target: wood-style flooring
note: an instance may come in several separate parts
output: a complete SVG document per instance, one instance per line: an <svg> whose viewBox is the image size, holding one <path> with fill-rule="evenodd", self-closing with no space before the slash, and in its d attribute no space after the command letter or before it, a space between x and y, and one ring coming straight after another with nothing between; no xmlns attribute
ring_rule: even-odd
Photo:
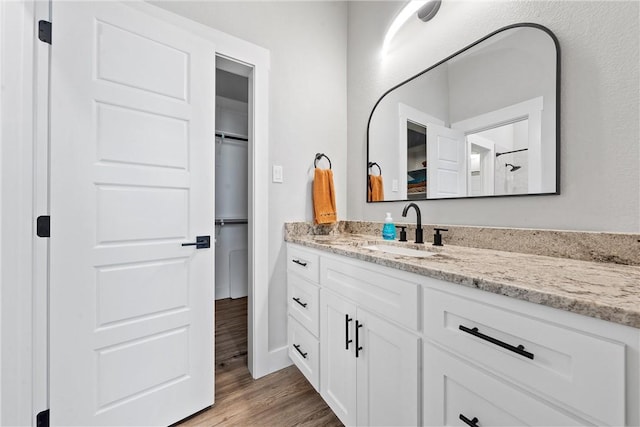
<svg viewBox="0 0 640 427"><path fill-rule="evenodd" d="M215 403L213 407L194 416L181 423L180 427L206 426L342 426L342 424L296 367L292 366L256 380L251 377L247 367L247 298L233 300L229 299L215 301Z"/></svg>

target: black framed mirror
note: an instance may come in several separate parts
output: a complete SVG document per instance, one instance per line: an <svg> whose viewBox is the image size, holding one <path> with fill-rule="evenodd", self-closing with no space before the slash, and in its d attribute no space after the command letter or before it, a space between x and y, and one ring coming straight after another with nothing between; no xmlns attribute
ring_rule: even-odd
<svg viewBox="0 0 640 427"><path fill-rule="evenodd" d="M367 202L560 194L560 52L558 40L549 29L534 23L518 23L497 30L385 92L373 107L367 127Z"/></svg>

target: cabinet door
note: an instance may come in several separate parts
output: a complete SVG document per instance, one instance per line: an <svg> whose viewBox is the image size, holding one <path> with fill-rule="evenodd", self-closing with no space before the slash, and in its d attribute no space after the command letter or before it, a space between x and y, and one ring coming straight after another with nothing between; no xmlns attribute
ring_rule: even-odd
<svg viewBox="0 0 640 427"><path fill-rule="evenodd" d="M480 426L582 426L591 424L582 419L543 401L507 382L499 379L494 375L451 354L428 342L424 343L424 426L465 426L466 422L463 418Z"/></svg>
<svg viewBox="0 0 640 427"><path fill-rule="evenodd" d="M362 325L356 333L358 337L358 345L363 348L358 352L357 365L357 423L364 426L375 425L383 426L420 425L419 400L419 366L420 338L362 309L358 309L357 317L358 325Z"/></svg>
<svg viewBox="0 0 640 427"><path fill-rule="evenodd" d="M356 361L354 349L355 343L354 335L355 331L356 309L355 305L345 301L324 288L321 292L321 333L321 382L321 395L333 411L345 425L356 425Z"/></svg>

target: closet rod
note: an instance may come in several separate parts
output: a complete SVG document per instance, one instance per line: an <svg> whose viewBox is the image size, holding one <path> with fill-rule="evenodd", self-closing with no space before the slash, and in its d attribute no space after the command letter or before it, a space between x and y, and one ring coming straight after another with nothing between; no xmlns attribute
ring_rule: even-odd
<svg viewBox="0 0 640 427"><path fill-rule="evenodd" d="M229 139L243 141L248 142L248 138L241 137L229 135L224 135L226 134L216 132L215 135L216 137L220 137L224 139Z"/></svg>
<svg viewBox="0 0 640 427"><path fill-rule="evenodd" d="M248 224L248 220L246 219L215 219L215 225L235 224Z"/></svg>

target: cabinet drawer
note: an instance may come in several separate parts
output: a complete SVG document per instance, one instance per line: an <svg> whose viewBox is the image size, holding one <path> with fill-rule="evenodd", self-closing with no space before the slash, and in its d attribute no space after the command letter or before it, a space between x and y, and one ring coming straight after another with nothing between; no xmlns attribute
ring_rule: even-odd
<svg viewBox="0 0 640 427"><path fill-rule="evenodd" d="M480 426L521 426L525 425L550 426L586 425L586 422L578 417L560 410L506 382L500 380L480 369L426 342L424 346L424 425L465 426L465 422L461 419L460 415Z"/></svg>
<svg viewBox="0 0 640 427"><path fill-rule="evenodd" d="M300 324L293 318L289 315L288 320L288 354L291 359L315 389L319 393L319 377L320 355L319 341Z"/></svg>
<svg viewBox="0 0 640 427"><path fill-rule="evenodd" d="M397 270L359 262L344 261L333 258L323 258L321 269L321 285L358 303L358 306L372 311L413 330L419 330L420 325L419 316L419 305L420 285L416 282L412 282L407 275Z"/></svg>
<svg viewBox="0 0 640 427"><path fill-rule="evenodd" d="M319 287L303 279L296 275L289 275L288 280L288 313L313 334L317 337L319 330Z"/></svg>
<svg viewBox="0 0 640 427"><path fill-rule="evenodd" d="M623 425L625 421L625 348L622 344L552 323L553 319L548 318L544 320L515 312L504 307L474 300L433 289L424 289L424 330L426 336L479 365L497 373L524 388L531 389L546 399L558 401L596 419L599 424Z"/></svg>
<svg viewBox="0 0 640 427"><path fill-rule="evenodd" d="M287 270L290 272L294 272L312 282L317 283L319 282L319 256L314 253L293 245L288 245L287 254Z"/></svg>

